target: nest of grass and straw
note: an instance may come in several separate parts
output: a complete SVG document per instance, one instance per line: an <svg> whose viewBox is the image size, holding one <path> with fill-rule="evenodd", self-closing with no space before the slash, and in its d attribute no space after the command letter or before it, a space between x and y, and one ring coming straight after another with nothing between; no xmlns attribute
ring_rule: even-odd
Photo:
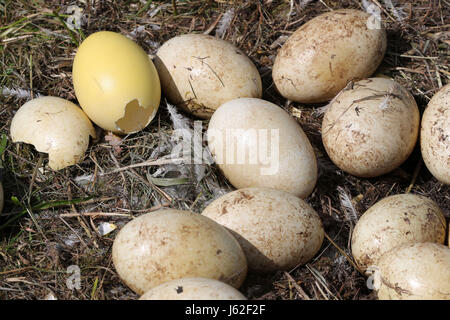
<svg viewBox="0 0 450 320"><path fill-rule="evenodd" d="M241 290L249 299L374 299L375 295L366 285L366 280L352 264L349 239L357 218L369 207L383 197L398 193L411 192L431 197L443 210L448 219L450 214L450 188L436 181L423 165L418 146L406 162L397 170L380 178L362 179L346 174L333 165L327 157L321 141L321 116L313 111L322 105L307 106L287 101L277 94L271 79L271 69L277 51L289 35L311 18L333 9L348 8L364 9L362 4L369 3L379 8L388 34L388 50L378 73L392 77L413 94L422 113L433 94L450 79L449 61L450 35L450 4L448 0L394 1L267 0L229 1L0 1L0 164L6 199L5 208L0 218L0 299L136 299L136 295L123 284L115 272L111 260L111 248L116 231L101 236L98 229L101 222L111 222L119 227L128 222L131 216L167 207L200 212L211 200L232 189L215 166L181 169L176 164L152 165L144 162L153 157L164 155L169 146L173 123L163 100L157 116L147 128L120 141L101 132L88 151L84 162L56 172L41 167L44 159L31 145L10 143L9 128L14 113L26 101L39 95L57 96L76 102L72 84L71 67L77 47L86 36L100 30L116 31L132 38L150 54L154 54L159 45L176 35L193 32L217 35L233 43L248 54L260 71L264 90L263 98L282 106L296 118L309 138L319 159L320 175L315 191L306 199L321 216L327 236L319 253L308 264L289 271L263 275L249 274ZM74 3L83 9L82 28L71 30L67 25L67 9ZM78 265L81 272L80 290L67 287L67 268L72 265Z"/></svg>

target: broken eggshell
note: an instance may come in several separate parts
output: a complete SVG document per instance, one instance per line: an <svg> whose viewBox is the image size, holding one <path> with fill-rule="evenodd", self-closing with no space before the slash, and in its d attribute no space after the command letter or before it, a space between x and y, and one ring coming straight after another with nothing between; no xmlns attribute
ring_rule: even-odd
<svg viewBox="0 0 450 320"><path fill-rule="evenodd" d="M77 163L81 161L89 144L89 136L95 137L95 131L90 121L84 112L80 108L70 101L57 97L48 96L36 98L25 103L17 112L12 120L10 131L13 142L22 142L34 145L37 151L49 154L49 167L55 170L58 170Z"/></svg>
<svg viewBox="0 0 450 320"><path fill-rule="evenodd" d="M148 291L138 299L141 300L247 300L245 296L233 287L223 282L214 279L202 278L183 278L167 282L164 283Z"/></svg>
<svg viewBox="0 0 450 320"><path fill-rule="evenodd" d="M139 131L146 127L154 117L159 107L161 92L159 78L152 61L141 47L133 41L118 33L107 31L102 31L93 34L86 38L77 50L73 65L73 82L76 96L81 106L91 120L103 129L117 133L127 134Z"/></svg>

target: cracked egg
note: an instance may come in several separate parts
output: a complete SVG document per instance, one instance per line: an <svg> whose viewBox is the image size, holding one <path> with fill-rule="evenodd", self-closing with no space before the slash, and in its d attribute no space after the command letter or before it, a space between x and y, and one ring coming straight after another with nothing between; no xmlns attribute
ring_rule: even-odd
<svg viewBox="0 0 450 320"><path fill-rule="evenodd" d="M208 119L212 114L221 104L233 99L247 97L252 98L260 98L262 94L262 84L258 70L246 54L229 42L212 36L199 34L185 34L173 38L163 44L159 49L155 58L155 65L159 74L163 91L171 102L198 117Z"/></svg>
<svg viewBox="0 0 450 320"><path fill-rule="evenodd" d="M142 48L133 41L118 33L107 31L100 31L91 35L83 41L76 54L73 65L73 82L76 96L81 106L90 119L101 128L117 133L125 134L137 132L145 128L154 117L159 107L161 92L159 78L153 62Z"/></svg>
<svg viewBox="0 0 450 320"><path fill-rule="evenodd" d="M24 104L16 113L11 123L10 131L13 142L22 142L34 145L37 151L49 154L49 167L55 170L58 170L77 163L81 161L89 144L89 136L95 137L95 131L90 121L84 112L75 104L67 100L57 97L48 96L33 99Z"/></svg>

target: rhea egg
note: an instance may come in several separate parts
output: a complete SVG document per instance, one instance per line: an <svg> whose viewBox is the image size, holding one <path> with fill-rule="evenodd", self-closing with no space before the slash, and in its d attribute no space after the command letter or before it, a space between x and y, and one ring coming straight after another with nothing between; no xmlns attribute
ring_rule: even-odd
<svg viewBox="0 0 450 320"><path fill-rule="evenodd" d="M214 113L209 123L207 134L208 146L216 163L233 186L239 189L250 187L265 187L285 191L305 199L314 189L317 178L317 163L313 148L308 138L297 121L284 110L271 102L255 98L241 98L229 101L220 106Z"/></svg>

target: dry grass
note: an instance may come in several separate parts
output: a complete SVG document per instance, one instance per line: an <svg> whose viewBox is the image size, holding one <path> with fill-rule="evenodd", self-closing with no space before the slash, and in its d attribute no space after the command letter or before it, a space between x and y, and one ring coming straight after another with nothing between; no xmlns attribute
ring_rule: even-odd
<svg viewBox="0 0 450 320"><path fill-rule="evenodd" d="M265 276L250 274L241 291L250 299L373 299L375 295L365 286L365 280L342 254L350 255L349 236L355 221L349 218L339 200L338 187L343 188L354 201L358 216L382 197L407 191L428 196L435 200L449 218L450 198L449 187L438 183L422 164L418 147L402 167L388 175L372 179L358 179L337 169L326 156L320 137L321 118L313 113L312 107L288 102L277 94L271 81L271 68L277 51L283 40L309 19L331 9L346 8L362 8L361 1L283 1L273 0L255 1L176 1L176 8L168 1L22 1L0 1L0 132L1 174L6 193L5 209L0 217L0 298L5 299L45 299L50 292L59 299L133 299L137 296L121 283L111 263L111 247L116 231L104 236L97 233L100 222L112 222L120 227L134 215L167 206L201 212L204 205L224 192L232 189L214 166L199 168L173 165L155 166L131 166L166 154L161 146L171 146L168 140L173 127L163 102L154 121L142 132L124 137L119 146L114 144L114 138L101 133L92 143L82 163L57 172L39 166L41 156L32 146L12 143L9 137L10 123L15 111L29 98L8 94L13 89L22 89L25 96L52 95L76 101L71 80L71 65L77 46L87 35L100 30L116 31L131 37L151 54L165 41L176 35L191 32L215 34L221 17L234 7L234 17L221 36L246 51L259 69L263 80L264 98L283 106L297 118L314 145L320 164L320 176L315 191L307 200L321 215L326 231L333 243L327 240L314 260L287 273L279 272ZM413 93L422 113L431 96L449 80L450 5L448 0L396 1L398 7L404 7L404 20L400 21L383 0L371 1L381 8L389 39L387 54L378 72L393 77ZM66 8L75 3L84 9L85 17L81 31L71 31L64 25ZM81 267L81 290L71 290L66 287L67 269L71 264ZM163 181L152 178L160 167L166 170Z"/></svg>

